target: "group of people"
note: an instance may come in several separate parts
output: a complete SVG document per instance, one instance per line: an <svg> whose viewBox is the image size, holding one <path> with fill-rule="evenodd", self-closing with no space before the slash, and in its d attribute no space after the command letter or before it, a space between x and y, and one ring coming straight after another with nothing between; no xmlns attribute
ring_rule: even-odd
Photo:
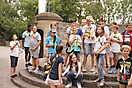
<svg viewBox="0 0 132 88"><path fill-rule="evenodd" d="M17 39L17 35L15 34L13 34L11 38L12 38L12 41L10 41L10 52L11 68L11 79L16 78L19 76L16 73L16 69L18 60L19 54L23 52L23 48L25 52L25 60L26 64L25 65L26 67L31 66L32 66L32 68L28 70L31 71L38 72L39 70L39 55L40 49L41 37L39 33L37 31L37 27L35 26L32 27L31 25L28 25L27 29L24 33L23 31L22 38L22 48L20 48L20 44L18 40ZM32 56L32 64L30 63L30 59Z"/></svg>
<svg viewBox="0 0 132 88"><path fill-rule="evenodd" d="M46 58L46 62L51 63L52 63L52 65L49 73L45 81L45 83L51 87L52 88L62 88L62 76L66 75L68 83L65 87L68 88L72 86L72 81L75 80L77 81L77 86L78 88L82 88L81 83L83 76L83 72L87 72L88 68L86 65L87 61L88 55L91 55L91 67L90 72L95 73L93 74L98 74L98 78L92 82L98 82L102 87L105 83L104 74L106 74L105 69L109 67L108 73L110 74L113 73L117 73L117 80L119 83L120 88L132 88L132 35L132 23L130 23L126 24L126 28L123 33L120 33L118 24L116 22L112 22L109 27L105 25L105 23L103 19L99 19L98 23L97 25L93 24L92 25L93 20L92 16L87 16L86 19L82 19L81 26L76 21L72 20L69 22L69 26L66 31L66 49L64 59L62 55L64 52L64 46L60 43L62 43L62 41L59 37L58 33L56 29L56 24L52 23L49 30L47 34L47 39L46 37L45 45L48 49L47 55ZM37 30L36 26L34 26L28 25L28 30L25 31L22 36L23 40L22 41L22 46L25 50L25 55L26 67L31 66L33 67L28 71L38 72L39 70L39 54L41 39L41 37ZM12 36L12 40L10 43L10 48L11 52L10 56L11 62L11 78L14 78L18 76L15 72L17 64L18 59L19 45L20 45L18 41L17 42L17 37L15 34ZM84 52L84 58L81 58L80 55L81 50L85 51ZM30 62L30 56L32 56L32 65ZM119 57L120 55L121 53L121 57Z"/></svg>
<svg viewBox="0 0 132 88"><path fill-rule="evenodd" d="M106 74L105 69L105 67L108 68L108 74L115 73L119 76L117 76L117 80L119 83L120 88L132 88L132 48L132 23L130 23L126 24L126 29L121 33L117 30L119 30L119 26L116 22L112 22L109 27L105 25L105 23L103 19L99 19L98 24L96 25L92 24L93 19L92 16L87 16L87 18L82 20L81 27L76 21L72 20L69 22L70 24L66 31L66 41L67 41L66 45L66 49L64 59L63 61L61 54L63 53L63 49L61 43L61 39L60 39L55 27L50 29L49 31L50 35L47 35L46 43L45 43L47 48L48 48L47 62L51 62L53 63L49 74L45 82L48 86L49 84L51 88L58 88L62 86L62 76L66 75L68 83L65 87L68 88L72 86L73 79L77 81L77 87L79 88L83 88L81 87L81 83L83 76L83 72L87 72L87 65L86 67L87 59L88 55L91 55L91 67L90 72L95 73L93 74L98 74L98 78L92 82L98 82L102 87L105 83L104 74ZM80 57L80 53L82 49L84 52L84 59ZM54 62L51 61L55 58L56 58ZM53 24L51 24L55 26L57 25ZM62 51L58 53L57 54L58 51Z"/></svg>

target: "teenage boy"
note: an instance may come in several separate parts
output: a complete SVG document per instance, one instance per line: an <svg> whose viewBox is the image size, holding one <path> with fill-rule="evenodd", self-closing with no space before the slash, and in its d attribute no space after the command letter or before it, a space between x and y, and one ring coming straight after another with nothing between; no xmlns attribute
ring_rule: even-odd
<svg viewBox="0 0 132 88"><path fill-rule="evenodd" d="M22 38L22 48L25 49L25 58L26 64L25 65L26 67L31 66L33 65L30 63L30 58L31 58L29 50L30 37L33 33L32 30L32 26L30 25L28 25L28 29L24 32L23 31Z"/></svg>
<svg viewBox="0 0 132 88"><path fill-rule="evenodd" d="M111 24L111 26L110 26L112 30L112 32L109 39L110 45L110 50L109 57L110 61L109 59L110 63L110 68L108 72L109 74L113 73L117 73L118 70L116 68L117 62L119 58L120 51L121 45L123 41L121 34L118 32L118 25ZM112 60L114 64L113 66L112 64Z"/></svg>

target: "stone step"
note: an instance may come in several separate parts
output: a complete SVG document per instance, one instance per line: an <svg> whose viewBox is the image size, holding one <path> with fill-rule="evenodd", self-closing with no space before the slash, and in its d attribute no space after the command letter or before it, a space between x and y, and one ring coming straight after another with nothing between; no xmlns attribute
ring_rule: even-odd
<svg viewBox="0 0 132 88"><path fill-rule="evenodd" d="M43 88L49 88L49 87L45 85L44 81L37 78L29 74L26 69L21 69L23 70L20 70L19 74L21 79L28 83L33 85L36 86Z"/></svg>
<svg viewBox="0 0 132 88"><path fill-rule="evenodd" d="M20 78L16 78L18 79L13 79L11 80L14 84L20 88L41 88L36 86L35 86L28 83L24 81Z"/></svg>
<svg viewBox="0 0 132 88"><path fill-rule="evenodd" d="M99 76L96 74L94 74L90 72L85 72L87 73L83 73L83 79L90 80L94 80ZM117 74L105 74L105 81L112 82L117 82ZM40 67L40 71L44 71L43 66L41 63Z"/></svg>
<svg viewBox="0 0 132 88"><path fill-rule="evenodd" d="M44 79L42 78L42 75L40 75L42 73L38 72L36 75L35 73L28 73L26 69L20 70L19 75L20 75L20 78L19 79L21 78L22 80L24 80L26 83L29 83L29 85L32 85L33 86L35 85L36 86L39 86L35 88L50 88L50 87L45 85L45 83L44 83ZM77 88L78 87L72 86L71 88ZM28 87L28 88L32 88L32 87ZM63 85L64 87L65 88L65 85ZM41 76L39 77L39 76ZM34 76L35 76L35 77ZM41 78L40 78L41 77Z"/></svg>
<svg viewBox="0 0 132 88"><path fill-rule="evenodd" d="M85 88L90 88L88 87L96 88L119 88L117 82L105 82L105 85L101 87L99 85L99 83L93 83L93 81L91 80L87 80L83 79L82 82L82 87ZM64 82L62 83L67 84L67 80L64 76L63 81ZM74 82L73 84L75 87L76 83L76 82Z"/></svg>
<svg viewBox="0 0 132 88"><path fill-rule="evenodd" d="M83 78L82 83L83 88L87 88L87 86L90 86L88 87L93 86L93 88L97 88L98 87L98 83L93 83L93 80L88 80L84 79ZM117 82L113 82L113 81L110 82L106 81L105 84L105 86L101 88L118 88ZM42 80L44 80L43 75L42 77L43 72L41 71L40 71L37 73L31 72L30 75L34 76ZM67 80L66 77L63 77L63 84L66 85L67 84ZM74 86L76 86L76 83L73 83ZM86 76L88 73L85 73ZM97 77L94 79L95 80ZM89 76L90 76L90 75L89 74ZM96 74L96 76L97 76L97 75Z"/></svg>
<svg viewBox="0 0 132 88"><path fill-rule="evenodd" d="M105 74L104 78L106 80L104 81L111 82L117 82L117 74ZM88 73L83 73L83 78L86 80L94 80L99 76L97 74L93 74L90 72L86 72Z"/></svg>

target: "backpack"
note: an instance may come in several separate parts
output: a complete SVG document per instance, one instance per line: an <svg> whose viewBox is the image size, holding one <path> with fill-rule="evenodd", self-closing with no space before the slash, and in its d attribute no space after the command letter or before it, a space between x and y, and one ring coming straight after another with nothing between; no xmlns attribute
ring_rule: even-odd
<svg viewBox="0 0 132 88"><path fill-rule="evenodd" d="M47 77L50 72L51 71L55 61L57 57L55 55L54 57L50 63L44 63L44 72L42 76L43 76L46 81L46 79Z"/></svg>

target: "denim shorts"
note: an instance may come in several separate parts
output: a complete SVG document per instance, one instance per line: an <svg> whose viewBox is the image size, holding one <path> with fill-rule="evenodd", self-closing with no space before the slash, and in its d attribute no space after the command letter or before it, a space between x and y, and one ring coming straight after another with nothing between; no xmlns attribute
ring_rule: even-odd
<svg viewBox="0 0 132 88"><path fill-rule="evenodd" d="M74 52L74 54L75 54L77 59L80 59L80 52Z"/></svg>
<svg viewBox="0 0 132 88"><path fill-rule="evenodd" d="M85 55L90 54L94 54L94 45L96 44L92 43L84 43L84 53Z"/></svg>
<svg viewBox="0 0 132 88"><path fill-rule="evenodd" d="M18 58L19 57L10 56L11 63L11 67L16 67L17 66Z"/></svg>

